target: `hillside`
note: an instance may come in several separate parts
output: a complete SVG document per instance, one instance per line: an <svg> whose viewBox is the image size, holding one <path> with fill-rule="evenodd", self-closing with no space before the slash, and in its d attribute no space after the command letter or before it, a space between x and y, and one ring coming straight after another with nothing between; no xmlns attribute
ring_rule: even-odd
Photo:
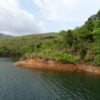
<svg viewBox="0 0 100 100"><path fill-rule="evenodd" d="M73 30L63 31L65 30L58 32L60 33L56 33L40 34L32 35L17 37L9 38L0 40L0 56L19 56L25 58L30 58L39 57L47 59L51 59L55 60L60 61L63 63L87 63L93 65L99 66L100 64L100 9L97 13L89 18L88 19L85 23L85 24L80 27L78 27Z"/></svg>

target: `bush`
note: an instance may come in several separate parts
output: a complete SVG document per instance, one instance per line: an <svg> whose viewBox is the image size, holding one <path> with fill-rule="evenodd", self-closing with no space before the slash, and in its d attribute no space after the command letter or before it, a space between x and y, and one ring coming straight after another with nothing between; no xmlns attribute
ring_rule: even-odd
<svg viewBox="0 0 100 100"><path fill-rule="evenodd" d="M96 55L94 59L94 65L99 66L100 66L100 54L98 55Z"/></svg>
<svg viewBox="0 0 100 100"><path fill-rule="evenodd" d="M37 54L43 57L46 57L50 59L54 59L58 61L60 61L64 63L76 63L74 62L78 61L79 57L71 55L71 54L66 53L62 51L53 50L47 49L49 50L41 51L41 54L40 52Z"/></svg>

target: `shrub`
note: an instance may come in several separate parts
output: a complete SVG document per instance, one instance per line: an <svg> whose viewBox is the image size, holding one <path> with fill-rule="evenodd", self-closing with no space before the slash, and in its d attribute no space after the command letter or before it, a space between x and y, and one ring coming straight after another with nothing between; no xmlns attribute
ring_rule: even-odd
<svg viewBox="0 0 100 100"><path fill-rule="evenodd" d="M99 66L100 66L100 54L98 55L96 55L94 59L94 65Z"/></svg>
<svg viewBox="0 0 100 100"><path fill-rule="evenodd" d="M78 61L79 57L75 56L72 55L62 51L53 50L47 49L49 50L41 51L41 54L40 51L38 55L52 59L54 59L58 61L60 61L66 63L76 63L74 62Z"/></svg>

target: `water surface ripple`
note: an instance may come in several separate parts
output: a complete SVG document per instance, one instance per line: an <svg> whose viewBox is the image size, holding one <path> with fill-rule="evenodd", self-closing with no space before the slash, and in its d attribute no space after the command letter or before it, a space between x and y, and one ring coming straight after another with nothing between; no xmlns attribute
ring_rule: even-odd
<svg viewBox="0 0 100 100"><path fill-rule="evenodd" d="M0 58L0 100L100 100L100 76L96 75L86 74L88 75L77 73L66 73L52 72L36 70L29 69L25 68L17 67L13 65L13 60L8 58Z"/></svg>

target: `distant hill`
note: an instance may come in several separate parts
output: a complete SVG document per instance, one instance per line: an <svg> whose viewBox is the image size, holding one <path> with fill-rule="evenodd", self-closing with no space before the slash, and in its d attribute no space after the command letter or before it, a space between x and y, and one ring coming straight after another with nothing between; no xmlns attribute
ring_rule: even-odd
<svg viewBox="0 0 100 100"><path fill-rule="evenodd" d="M4 33L0 33L0 38L8 38L13 36L2 34Z"/></svg>

